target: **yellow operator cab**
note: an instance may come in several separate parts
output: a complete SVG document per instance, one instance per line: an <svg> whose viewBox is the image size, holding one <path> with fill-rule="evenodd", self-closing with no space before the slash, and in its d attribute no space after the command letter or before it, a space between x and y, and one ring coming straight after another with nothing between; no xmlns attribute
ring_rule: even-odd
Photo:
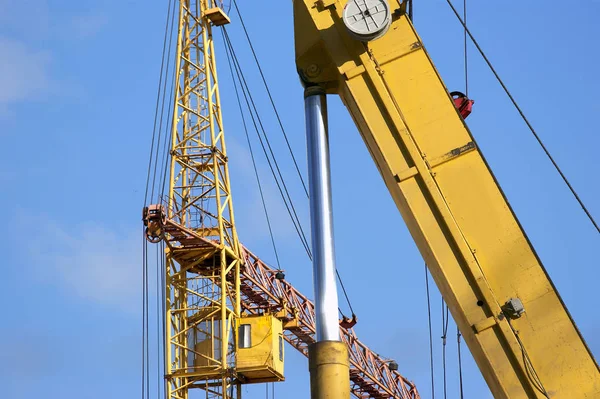
<svg viewBox="0 0 600 399"><path fill-rule="evenodd" d="M284 344L282 322L272 315L263 315L261 316L243 316L238 320L237 333L238 347L236 365L237 372L246 378L246 383L270 382L284 381Z"/></svg>

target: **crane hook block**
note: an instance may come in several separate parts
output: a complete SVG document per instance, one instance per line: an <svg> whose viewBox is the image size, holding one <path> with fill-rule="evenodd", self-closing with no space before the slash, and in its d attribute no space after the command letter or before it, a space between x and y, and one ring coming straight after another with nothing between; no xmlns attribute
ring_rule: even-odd
<svg viewBox="0 0 600 399"><path fill-rule="evenodd" d="M145 232L146 238L149 242L153 243L157 243L161 241L163 237L163 227L166 222L166 213L163 205L158 204L154 204L143 208L143 222L145 227Z"/></svg>
<svg viewBox="0 0 600 399"><path fill-rule="evenodd" d="M352 318L351 319L345 316L343 316L343 318L340 322L340 326L346 329L349 329L353 327L357 324L357 318L355 314L352 314Z"/></svg>
<svg viewBox="0 0 600 399"><path fill-rule="evenodd" d="M471 114L474 102L474 100L470 100L466 95L458 91L454 91L450 93L456 107L464 120Z"/></svg>

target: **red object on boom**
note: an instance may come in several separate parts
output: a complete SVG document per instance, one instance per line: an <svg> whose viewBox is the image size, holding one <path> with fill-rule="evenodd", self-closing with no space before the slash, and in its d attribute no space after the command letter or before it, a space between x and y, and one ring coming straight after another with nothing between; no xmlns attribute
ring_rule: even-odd
<svg viewBox="0 0 600 399"><path fill-rule="evenodd" d="M355 314L352 314L352 318L349 318L345 316L343 316L343 318L339 323L342 328L347 329L353 328L357 323L357 318Z"/></svg>
<svg viewBox="0 0 600 399"><path fill-rule="evenodd" d="M471 114L474 102L474 100L470 100L466 95L459 91L455 91L450 93L453 99L455 105L464 120Z"/></svg>

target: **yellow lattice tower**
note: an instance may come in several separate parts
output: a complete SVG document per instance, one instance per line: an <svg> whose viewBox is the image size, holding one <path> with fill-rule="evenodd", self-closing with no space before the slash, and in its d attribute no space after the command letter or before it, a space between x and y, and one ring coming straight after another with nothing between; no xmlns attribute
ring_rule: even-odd
<svg viewBox="0 0 600 399"><path fill-rule="evenodd" d="M201 396L207 398L238 397L239 389L235 369L233 329L240 312L240 247L235 229L215 59L212 26L230 22L214 0L179 0L179 10L174 103L169 194L167 212L168 220L165 230L166 252L166 379L168 398L187 399L189 388L199 388L207 391Z"/></svg>

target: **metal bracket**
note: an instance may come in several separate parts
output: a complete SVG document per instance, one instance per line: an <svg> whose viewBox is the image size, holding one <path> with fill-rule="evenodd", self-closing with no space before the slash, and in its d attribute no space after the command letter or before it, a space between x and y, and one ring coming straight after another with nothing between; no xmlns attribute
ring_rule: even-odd
<svg viewBox="0 0 600 399"><path fill-rule="evenodd" d="M523 304L519 298L510 298L501 308L503 312L508 318L512 319L516 319L520 318L525 311Z"/></svg>
<svg viewBox="0 0 600 399"><path fill-rule="evenodd" d="M335 4L337 0L319 0L318 2L321 7L325 8L329 7Z"/></svg>

